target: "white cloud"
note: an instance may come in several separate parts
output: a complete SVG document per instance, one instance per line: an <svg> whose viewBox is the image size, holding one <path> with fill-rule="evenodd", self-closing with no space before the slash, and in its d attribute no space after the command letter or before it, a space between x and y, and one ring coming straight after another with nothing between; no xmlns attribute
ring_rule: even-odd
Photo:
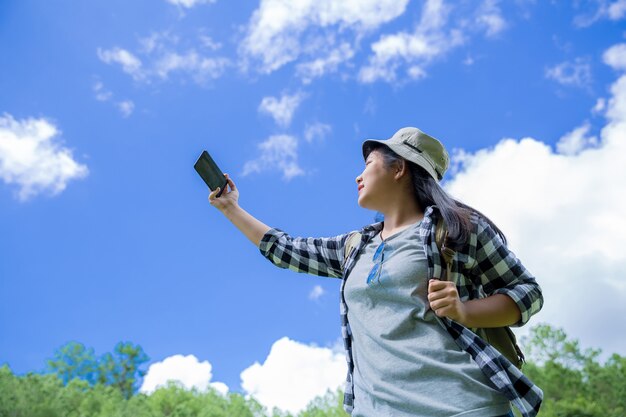
<svg viewBox="0 0 626 417"><path fill-rule="evenodd" d="M462 61L464 65L468 66L472 66L475 62L474 58L469 55Z"/></svg>
<svg viewBox="0 0 626 417"><path fill-rule="evenodd" d="M377 111L377 106L375 101L370 95L366 101L364 106L363 113L371 115L375 115Z"/></svg>
<svg viewBox="0 0 626 417"><path fill-rule="evenodd" d="M301 55L308 44L321 43L316 49L323 57L325 51L337 49L334 43L335 35L348 30L358 34L363 31L372 30L404 13L408 0L348 0L344 1L326 0L306 0L295 2L280 0L261 0L259 7L253 14L246 30L246 35L239 48L244 69L248 68L250 61L261 62L256 66L260 72L269 73L296 59ZM335 66L342 56L336 55L326 59L326 64L319 63L311 66L317 71ZM310 52L314 57L313 62L320 57L317 52Z"/></svg>
<svg viewBox="0 0 626 417"><path fill-rule="evenodd" d="M134 103L130 100L125 100L118 103L117 102L117 106L120 111L124 117L129 117L133 112L135 107Z"/></svg>
<svg viewBox="0 0 626 417"><path fill-rule="evenodd" d="M145 54L150 54L156 52L162 53L167 50L174 46L178 45L180 41L179 37L167 31L161 32L153 32L149 36L141 38L138 41L140 45L140 53Z"/></svg>
<svg viewBox="0 0 626 417"><path fill-rule="evenodd" d="M494 36L501 32L505 29L507 24L502 15L498 4L499 0L485 0L478 9L477 24L485 29L487 36Z"/></svg>
<svg viewBox="0 0 626 417"><path fill-rule="evenodd" d="M440 0L427 0L424 4L421 17L413 32L400 32L392 35L386 34L381 36L371 47L373 54L369 59L368 64L360 70L358 77L361 82L370 83L379 80L390 82L397 81L397 72L401 64L409 63L408 75L414 79L419 79L425 76L424 66L428 64L434 59L443 55L453 48L464 43L465 38L461 30L454 28L449 30L445 28L452 8Z"/></svg>
<svg viewBox="0 0 626 417"><path fill-rule="evenodd" d="M156 390L161 386L165 386L168 381L174 381L178 383L188 390L195 388L200 391L204 392L210 387L225 395L228 393L228 388L224 383L218 382L211 382L212 376L212 365L207 361L200 362L194 355L173 355L160 362L151 364L144 378L140 391L146 394L150 394Z"/></svg>
<svg viewBox="0 0 626 417"><path fill-rule="evenodd" d="M16 184L19 188L17 195L19 200L24 201L44 192L49 192L54 196L65 189L69 181L87 176L88 168L74 160L71 150L63 146L58 137L60 133L56 126L44 119L29 118L24 120L16 120L10 115L6 114L0 117L0 178L7 184Z"/></svg>
<svg viewBox="0 0 626 417"><path fill-rule="evenodd" d="M143 61L129 51L118 47L107 49L98 48L97 52L100 59L107 64L118 64L122 66L123 71L131 75L136 81L149 82L155 79L163 81L169 79L172 74L178 74L182 77L189 77L198 84L204 84L209 80L216 79L222 76L231 63L229 59L212 54L217 50L221 48L220 44L215 42L209 37L203 34L198 35L198 44L204 51L199 53L195 46L187 47L181 45L181 38L166 31L159 33L153 33L149 36L139 39L140 46L137 53L143 57ZM207 51L212 53L207 55Z"/></svg>
<svg viewBox="0 0 626 417"><path fill-rule="evenodd" d="M310 83L313 79L318 78L328 73L336 72L340 64L353 58L355 54L355 51L349 43L345 42L335 48L331 48L327 54L319 56L311 61L305 62L297 65L297 74L302 80L304 84Z"/></svg>
<svg viewBox="0 0 626 417"><path fill-rule="evenodd" d="M583 14L579 15L574 18L574 24L579 27L587 27L602 19L609 19L615 21L623 19L626 15L626 0L616 0L614 1L600 0L595 1L598 5L597 9L591 14Z"/></svg>
<svg viewBox="0 0 626 417"><path fill-rule="evenodd" d="M175 52L169 51L160 56L154 63L153 72L162 79L167 79L171 72L177 72L188 73L194 80L200 84L204 83L208 79L214 79L218 78L222 75L229 64L228 60L224 58L209 58L198 54L194 49L183 54Z"/></svg>
<svg viewBox="0 0 626 417"><path fill-rule="evenodd" d="M611 87L612 96L608 102L606 111L607 123L601 131L598 146L572 145L573 152L563 144L574 140L562 139L562 152L556 153L546 144L534 138L504 139L494 147L473 153L462 153L461 171L445 186L453 195L484 212L498 224L509 238L510 246L538 280L544 291L545 305L533 322L545 321L564 328L586 346L600 346L607 352L626 353L623 336L626 332L626 321L610 320L611 325L601 325L609 318L625 317L626 313L626 282L623 272L626 268L626 253L622 249L626 244L626 166L626 75L622 75ZM564 137L588 137L590 128L585 124ZM523 335L528 328L522 328L518 332Z"/></svg>
<svg viewBox="0 0 626 417"><path fill-rule="evenodd" d="M331 133L332 129L330 125L318 122L306 126L304 134L305 139L308 143L312 143L315 139L323 140L327 135Z"/></svg>
<svg viewBox="0 0 626 417"><path fill-rule="evenodd" d="M557 152L563 155L572 156L578 154L583 150L594 146L598 144L598 139L594 136L588 136L589 131L591 130L591 126L588 122L573 130L560 138L556 145Z"/></svg>
<svg viewBox="0 0 626 417"><path fill-rule="evenodd" d="M314 300L316 300L320 298L325 292L323 288L319 285L315 285L314 287L309 294L309 299Z"/></svg>
<svg viewBox="0 0 626 417"><path fill-rule="evenodd" d="M586 87L590 85L592 79L591 74L591 68L588 60L582 58L578 58L573 62L564 62L547 69L545 74L547 78L553 79L559 83L567 86Z"/></svg>
<svg viewBox="0 0 626 417"><path fill-rule="evenodd" d="M96 81L93 86L93 91L94 91L96 100L103 102L107 102L113 99L113 93L105 88L103 83L100 81ZM135 107L134 103L130 100L123 100L115 103L115 105L121 113L123 117L128 118L133 112Z"/></svg>
<svg viewBox="0 0 626 417"><path fill-rule="evenodd" d="M304 170L300 168L297 161L298 157L297 149L298 145L296 137L286 135L273 135L264 142L260 143L258 146L260 153L259 157L255 160L247 161L244 165L241 176L246 176L252 173L278 169L283 172L283 178L288 181L296 176L305 174Z"/></svg>
<svg viewBox="0 0 626 417"><path fill-rule="evenodd" d="M593 113L599 113L605 110L606 104L606 100L603 98L598 98L592 110Z"/></svg>
<svg viewBox="0 0 626 417"><path fill-rule="evenodd" d="M121 65L124 72L128 73L130 75L136 80L140 80L144 78L144 75L142 69L142 62L134 55L130 52L124 49L117 47L104 50L100 48L97 49L97 55L102 61L108 64L116 63Z"/></svg>
<svg viewBox="0 0 626 417"><path fill-rule="evenodd" d="M99 101L107 101L112 98L113 93L105 89L103 83L99 81L98 81L94 83L93 90L95 94L96 99Z"/></svg>
<svg viewBox="0 0 626 417"><path fill-rule="evenodd" d="M191 8L197 5L214 3L217 0L166 0L168 3L182 7L187 8Z"/></svg>
<svg viewBox="0 0 626 417"><path fill-rule="evenodd" d="M258 109L261 113L269 114L275 121L279 125L286 128L291 122L293 115L300 104L304 100L305 96L303 93L297 93L293 95L283 94L279 99L275 97L264 97L261 102Z"/></svg>
<svg viewBox="0 0 626 417"><path fill-rule="evenodd" d="M248 394L256 398L259 402L270 410L275 407L293 413L297 413L304 409L308 403L317 396L324 395L328 389L333 391L343 386L347 370L345 355L328 348L323 348L302 344L285 337L276 341L272 346L269 354L263 364L255 363L241 373L242 387Z"/></svg>
<svg viewBox="0 0 626 417"><path fill-rule="evenodd" d="M425 79L428 75L428 67L455 49L467 44L472 37L482 35L488 38L493 38L507 28L508 24L501 10L499 0L483 0L479 2L456 2L440 0L424 0L422 4L421 15L412 30L405 30L394 33L383 33L371 46L371 53L358 73L359 82L368 83L382 81L393 83L401 83L405 81ZM468 55L463 64L472 65L475 60Z"/></svg>
<svg viewBox="0 0 626 417"><path fill-rule="evenodd" d="M606 64L610 66L616 70L622 71L626 71L626 44L622 43L613 46L604 52L603 56L603 60Z"/></svg>
<svg viewBox="0 0 626 417"><path fill-rule="evenodd" d="M608 5L607 10L607 14L610 20L618 20L624 18L626 15L626 0L618 0Z"/></svg>
<svg viewBox="0 0 626 417"><path fill-rule="evenodd" d="M222 44L213 40L212 38L206 35L201 35L200 34L199 39L202 45L203 46L208 49L214 51L218 50L222 48Z"/></svg>

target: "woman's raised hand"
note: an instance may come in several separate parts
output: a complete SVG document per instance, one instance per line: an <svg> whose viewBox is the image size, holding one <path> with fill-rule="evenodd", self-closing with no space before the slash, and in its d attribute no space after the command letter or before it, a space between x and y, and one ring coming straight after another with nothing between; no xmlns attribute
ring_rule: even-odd
<svg viewBox="0 0 626 417"><path fill-rule="evenodd" d="M238 205L239 192L237 188L232 180L227 173L223 173L227 180L227 185L225 189L219 198L215 197L220 191L220 187L217 188L210 193L208 199L211 205L217 208L223 212L228 209Z"/></svg>

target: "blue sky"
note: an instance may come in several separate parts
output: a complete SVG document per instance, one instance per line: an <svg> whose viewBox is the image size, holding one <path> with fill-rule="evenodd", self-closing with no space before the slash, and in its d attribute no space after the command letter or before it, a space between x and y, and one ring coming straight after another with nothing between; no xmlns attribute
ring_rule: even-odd
<svg viewBox="0 0 626 417"><path fill-rule="evenodd" d="M626 108L626 1L555 1L364 1L360 2L259 0L254 2L180 0L52 2L10 1L0 2L0 50L4 57L0 79L0 237L0 360L18 374L42 369L56 348L74 339L104 354L124 339L141 345L155 365L177 355L194 355L186 374L226 384L230 390L254 394L266 404L296 410L308 397L289 404L280 400L293 396L275 381L286 378L286 365L306 361L342 381L345 364L339 343L339 281L301 275L273 267L243 235L207 202L208 191L191 166L205 148L240 187L240 205L262 221L296 236L333 236L372 223L375 213L358 207L355 179L363 168L361 144L365 138L387 138L403 126L415 126L442 140L453 156L453 166L444 179L447 190L491 216L510 238L512 248L535 275L546 292L546 307L533 321L559 325L586 345L626 354L623 333L596 325L602 316L596 305L610 305L607 317L623 317L626 285L619 272L626 267L626 257L616 249L626 241L624 156ZM321 377L312 382L310 393L334 385Z"/></svg>

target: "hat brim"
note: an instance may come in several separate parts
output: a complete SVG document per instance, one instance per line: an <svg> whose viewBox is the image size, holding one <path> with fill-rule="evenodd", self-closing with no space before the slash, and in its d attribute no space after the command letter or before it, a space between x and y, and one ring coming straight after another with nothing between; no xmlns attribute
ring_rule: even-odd
<svg viewBox="0 0 626 417"><path fill-rule="evenodd" d="M365 160L365 149L367 144L373 142L382 144L390 148L394 152L405 159L413 162L427 171L436 181L440 181L442 178L436 171L428 160L419 154L409 149L405 146L396 142L392 142L389 140L368 139L363 142L362 147L363 156Z"/></svg>

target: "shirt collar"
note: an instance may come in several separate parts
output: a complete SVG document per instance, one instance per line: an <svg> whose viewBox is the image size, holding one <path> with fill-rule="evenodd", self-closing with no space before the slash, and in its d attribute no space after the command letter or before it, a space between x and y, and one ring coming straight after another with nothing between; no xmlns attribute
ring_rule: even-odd
<svg viewBox="0 0 626 417"><path fill-rule="evenodd" d="M368 225L363 228L362 233L370 237L374 236L382 230L384 225L384 221L381 221ZM434 210L438 206L432 205L428 206L424 212L424 220L429 219L432 214Z"/></svg>

